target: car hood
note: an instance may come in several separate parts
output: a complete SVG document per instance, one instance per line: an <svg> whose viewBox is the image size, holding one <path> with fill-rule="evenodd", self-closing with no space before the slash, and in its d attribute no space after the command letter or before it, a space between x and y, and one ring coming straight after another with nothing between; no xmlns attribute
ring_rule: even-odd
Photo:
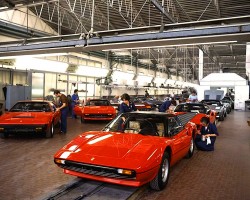
<svg viewBox="0 0 250 200"><path fill-rule="evenodd" d="M8 112L6 113L0 117L0 124L39 124L48 123L48 120L52 117L52 113L46 112Z"/></svg>
<svg viewBox="0 0 250 200"><path fill-rule="evenodd" d="M138 134L121 133L111 132L87 132L87 133L80 135L60 150L55 154L55 158L67 159L68 160L96 165L108 166L140 170L142 167L147 165L153 167L159 165L159 155L161 151L161 144L166 143L165 139L163 143L163 138L151 136L145 136Z"/></svg>
<svg viewBox="0 0 250 200"><path fill-rule="evenodd" d="M212 111L213 110L218 111L222 109L224 107L217 105L208 105Z"/></svg>
<svg viewBox="0 0 250 200"><path fill-rule="evenodd" d="M83 112L86 113L115 113L115 108L112 106L86 106L83 108Z"/></svg>

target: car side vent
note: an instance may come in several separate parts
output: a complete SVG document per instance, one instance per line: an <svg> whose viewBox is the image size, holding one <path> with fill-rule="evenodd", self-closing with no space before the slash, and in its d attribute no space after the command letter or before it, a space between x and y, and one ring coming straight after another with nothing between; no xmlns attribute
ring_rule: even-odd
<svg viewBox="0 0 250 200"><path fill-rule="evenodd" d="M178 117L182 125L184 125L190 121L196 114L197 113L187 113L179 115L178 116Z"/></svg>

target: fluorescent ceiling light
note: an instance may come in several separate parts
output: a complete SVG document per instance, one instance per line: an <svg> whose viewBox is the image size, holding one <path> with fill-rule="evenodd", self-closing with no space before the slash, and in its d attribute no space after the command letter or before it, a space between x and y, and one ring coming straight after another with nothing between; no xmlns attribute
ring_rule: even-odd
<svg viewBox="0 0 250 200"><path fill-rule="evenodd" d="M76 74L89 76L96 77L105 77L107 74L109 70L105 68L103 68L93 67L80 65L79 67L78 65L78 68L76 72Z"/></svg>
<svg viewBox="0 0 250 200"><path fill-rule="evenodd" d="M5 6L4 7L0 7L0 10L7 9L9 7Z"/></svg>
<svg viewBox="0 0 250 200"><path fill-rule="evenodd" d="M68 66L68 64L66 63L41 59L29 57L18 57L20 58L16 58L16 60L15 67L18 69L30 69L47 71L60 72L66 72L66 70Z"/></svg>
<svg viewBox="0 0 250 200"><path fill-rule="evenodd" d="M68 55L68 53L51 53L49 54L44 54L28 55L24 55L14 56L10 56L0 57L0 60L9 59L20 58L24 57L22 58L29 58L44 57L57 56Z"/></svg>

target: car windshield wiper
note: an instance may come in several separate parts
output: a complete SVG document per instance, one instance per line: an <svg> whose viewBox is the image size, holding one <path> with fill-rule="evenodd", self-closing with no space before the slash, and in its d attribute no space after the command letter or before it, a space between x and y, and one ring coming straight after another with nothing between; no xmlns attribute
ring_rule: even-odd
<svg viewBox="0 0 250 200"><path fill-rule="evenodd" d="M22 111L22 109L11 109L10 112L18 112Z"/></svg>

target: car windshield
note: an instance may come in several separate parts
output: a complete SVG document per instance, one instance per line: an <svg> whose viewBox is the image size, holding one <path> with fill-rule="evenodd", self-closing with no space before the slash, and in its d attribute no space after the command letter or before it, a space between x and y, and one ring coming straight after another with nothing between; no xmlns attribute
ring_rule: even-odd
<svg viewBox="0 0 250 200"><path fill-rule="evenodd" d="M10 110L10 112L51 112L51 109L48 103L44 102L19 102L15 104Z"/></svg>
<svg viewBox="0 0 250 200"><path fill-rule="evenodd" d="M230 100L224 99L222 99L222 102L225 103L230 103Z"/></svg>
<svg viewBox="0 0 250 200"><path fill-rule="evenodd" d="M195 105L189 104L181 104L183 105L178 105L175 109L174 111L177 112L192 112L205 113L206 111L204 107L204 105L200 105L194 104Z"/></svg>
<svg viewBox="0 0 250 200"><path fill-rule="evenodd" d="M109 106L110 105L109 101L105 100L91 100L85 105L90 106Z"/></svg>
<svg viewBox="0 0 250 200"><path fill-rule="evenodd" d="M164 136L165 134L164 123L163 116L161 116L153 114L130 113L123 113L112 121L111 123L106 126L103 130L104 131L127 133L138 134L156 136Z"/></svg>

